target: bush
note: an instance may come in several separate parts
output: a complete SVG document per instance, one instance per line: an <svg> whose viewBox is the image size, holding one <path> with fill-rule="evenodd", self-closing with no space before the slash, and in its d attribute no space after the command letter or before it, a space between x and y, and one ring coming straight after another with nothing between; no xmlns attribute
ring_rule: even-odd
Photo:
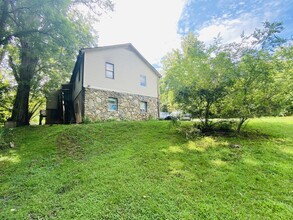
<svg viewBox="0 0 293 220"><path fill-rule="evenodd" d="M198 129L203 133L205 133L213 131L213 122L210 121L206 124L202 122L195 122L193 126Z"/></svg>
<svg viewBox="0 0 293 220"><path fill-rule="evenodd" d="M236 122L234 121L228 120L230 121L219 121L214 123L213 126L213 130L216 131L225 132L229 132L233 131L234 126L235 128Z"/></svg>
<svg viewBox="0 0 293 220"><path fill-rule="evenodd" d="M203 122L198 122L194 123L194 127L198 129L203 133L223 132L229 132L233 131L234 126L235 128L236 123L235 121L227 120L220 120L222 121L218 121L214 122L210 121L206 124L202 123Z"/></svg>
<svg viewBox="0 0 293 220"><path fill-rule="evenodd" d="M177 130L177 132L184 136L187 140L194 139L198 137L200 135L201 131L201 130L197 128L193 125L187 124L183 124L185 125L178 126L176 130Z"/></svg>

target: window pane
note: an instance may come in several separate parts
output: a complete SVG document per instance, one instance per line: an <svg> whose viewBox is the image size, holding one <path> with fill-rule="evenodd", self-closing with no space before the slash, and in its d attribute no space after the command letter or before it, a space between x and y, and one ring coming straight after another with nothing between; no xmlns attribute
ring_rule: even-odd
<svg viewBox="0 0 293 220"><path fill-rule="evenodd" d="M140 75L140 85L142 86L146 86L146 76L142 75Z"/></svg>
<svg viewBox="0 0 293 220"><path fill-rule="evenodd" d="M110 63L106 63L106 70L113 71L114 71L114 65Z"/></svg>
<svg viewBox="0 0 293 220"><path fill-rule="evenodd" d="M115 98L108 98L108 110L111 111L117 111L118 109L118 104L117 106L118 100Z"/></svg>
<svg viewBox="0 0 293 220"><path fill-rule="evenodd" d="M143 112L147 112L147 102L140 102L140 111Z"/></svg>
<svg viewBox="0 0 293 220"><path fill-rule="evenodd" d="M106 61L105 66L105 74L107 78L115 79L114 78L114 64L110 63L107 63Z"/></svg>
<svg viewBox="0 0 293 220"><path fill-rule="evenodd" d="M114 73L110 71L106 70L106 77L109 78L114 78Z"/></svg>

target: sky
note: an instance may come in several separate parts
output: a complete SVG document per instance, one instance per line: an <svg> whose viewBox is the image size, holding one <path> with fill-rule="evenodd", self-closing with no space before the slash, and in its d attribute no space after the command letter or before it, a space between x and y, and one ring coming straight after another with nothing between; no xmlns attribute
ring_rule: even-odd
<svg viewBox="0 0 293 220"><path fill-rule="evenodd" d="M180 43L183 36L190 32L196 33L200 40L208 44L212 42L214 37L221 33L224 42L231 42L239 40L242 32L246 34L252 33L255 28L261 28L262 22L267 21L271 22L278 21L282 21L285 29L282 33L283 37L289 38L293 36L293 0L113 0L115 7L114 12L109 12L100 18L100 22L96 25L99 35L99 46L127 43L132 43L147 60L156 67L159 68L161 59L169 52L180 47Z"/></svg>

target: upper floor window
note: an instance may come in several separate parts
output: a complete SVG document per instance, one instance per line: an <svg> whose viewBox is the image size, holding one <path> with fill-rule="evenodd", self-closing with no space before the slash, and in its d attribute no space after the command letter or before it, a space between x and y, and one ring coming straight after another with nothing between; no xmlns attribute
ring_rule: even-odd
<svg viewBox="0 0 293 220"><path fill-rule="evenodd" d="M146 76L144 75L140 75L140 86L146 87Z"/></svg>
<svg viewBox="0 0 293 220"><path fill-rule="evenodd" d="M108 104L108 111L117 111L118 109L118 99L116 98L108 98L107 102Z"/></svg>
<svg viewBox="0 0 293 220"><path fill-rule="evenodd" d="M105 72L106 78L114 79L114 64L106 62L105 65Z"/></svg>

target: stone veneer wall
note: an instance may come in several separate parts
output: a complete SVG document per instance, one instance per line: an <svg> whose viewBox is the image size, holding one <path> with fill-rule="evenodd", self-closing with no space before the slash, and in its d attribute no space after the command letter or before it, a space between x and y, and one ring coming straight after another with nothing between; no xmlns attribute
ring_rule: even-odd
<svg viewBox="0 0 293 220"><path fill-rule="evenodd" d="M113 119L122 120L135 120L158 119L158 98L126 93L122 93L111 91L100 90L91 88L85 88L84 99L85 97L84 110L84 117L92 121ZM118 102L118 111L108 111L108 106L107 99L111 97L112 98L117 98ZM140 101L147 102L147 113L141 113L140 111Z"/></svg>

